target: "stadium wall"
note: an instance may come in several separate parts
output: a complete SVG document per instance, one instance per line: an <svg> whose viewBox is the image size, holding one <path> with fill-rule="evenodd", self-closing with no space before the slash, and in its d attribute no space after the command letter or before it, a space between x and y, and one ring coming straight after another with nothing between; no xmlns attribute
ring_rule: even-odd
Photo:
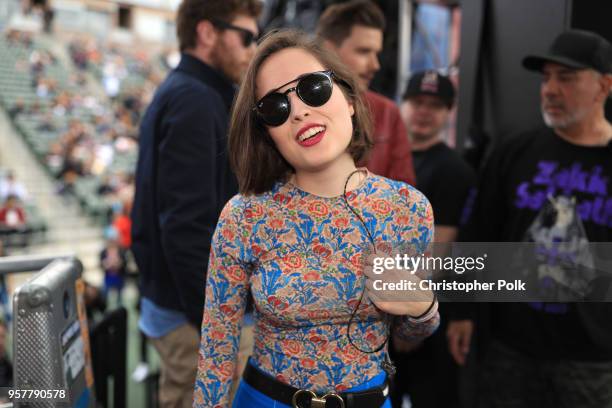
<svg viewBox="0 0 612 408"><path fill-rule="evenodd" d="M55 11L57 22L65 29L77 31L85 31L100 37L120 37L129 43L132 36L139 40L167 43L173 43L175 39L175 11L167 0L148 2L126 1L120 2L108 0L53 0L52 6Z"/></svg>

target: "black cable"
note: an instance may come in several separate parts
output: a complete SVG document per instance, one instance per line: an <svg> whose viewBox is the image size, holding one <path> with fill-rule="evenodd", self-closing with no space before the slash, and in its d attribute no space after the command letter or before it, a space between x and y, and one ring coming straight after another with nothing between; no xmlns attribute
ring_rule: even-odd
<svg viewBox="0 0 612 408"><path fill-rule="evenodd" d="M358 302L350 316L347 326L347 337L350 343L354 348L363 353L370 354L378 352L384 348L384 347L389 341L391 335L390 328L389 315L385 313L385 325L387 329L387 335L383 343L381 344L373 350L364 350L360 348L352 341L350 333L350 328L363 299L366 288L366 281L364 278L363 288ZM354 174L363 170L357 169L349 174L346 180L343 191L343 198L346 205L349 209L359 220L363 225L372 244L374 253L375 254L377 253L374 239L361 215L348 203L346 190L350 179Z"/></svg>
<svg viewBox="0 0 612 408"><path fill-rule="evenodd" d="M421 314L417 316L414 316L406 315L410 318L416 320L420 319L424 317L429 313L430 313L436 303L437 297L434 291L432 300L428 308Z"/></svg>

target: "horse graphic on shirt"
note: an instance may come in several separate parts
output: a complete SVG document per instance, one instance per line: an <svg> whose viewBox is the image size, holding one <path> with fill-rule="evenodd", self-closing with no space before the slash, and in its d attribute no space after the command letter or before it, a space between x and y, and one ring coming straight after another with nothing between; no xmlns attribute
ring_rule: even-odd
<svg viewBox="0 0 612 408"><path fill-rule="evenodd" d="M576 197L559 196L555 197L549 195L547 204L540 211L526 233L523 241L535 243L537 270L537 278L541 292L548 300L551 296L555 301L566 301L582 299L588 292L590 282L594 279L595 274L593 258L588 246L589 242L581 219L576 209Z"/></svg>

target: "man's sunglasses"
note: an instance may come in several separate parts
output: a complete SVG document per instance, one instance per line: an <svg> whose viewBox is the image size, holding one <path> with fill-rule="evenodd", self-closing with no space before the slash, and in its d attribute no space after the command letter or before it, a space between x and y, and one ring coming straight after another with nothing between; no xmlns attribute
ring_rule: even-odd
<svg viewBox="0 0 612 408"><path fill-rule="evenodd" d="M258 39L256 34L249 30L242 27L236 26L221 20L216 19L212 19L211 23L218 28L223 29L233 30L238 32L241 36L243 46L246 48L250 47L250 45Z"/></svg>
<svg viewBox="0 0 612 408"><path fill-rule="evenodd" d="M321 71L305 74L275 89L267 94L258 101L253 109L256 113L258 118L266 125L274 127L279 126L286 122L290 115L291 107L288 96L289 93L295 91L300 100L310 107L318 107L323 105L331 98L333 87L333 79L350 88L346 82L337 78L331 70L326 71ZM278 90L297 80L296 86L288 89L283 92L277 92Z"/></svg>

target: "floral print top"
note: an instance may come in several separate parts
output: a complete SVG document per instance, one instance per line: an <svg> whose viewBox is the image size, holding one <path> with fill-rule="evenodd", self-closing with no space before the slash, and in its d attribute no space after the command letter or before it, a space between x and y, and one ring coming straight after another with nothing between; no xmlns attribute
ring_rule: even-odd
<svg viewBox="0 0 612 408"><path fill-rule="evenodd" d="M305 192L291 183L279 183L269 192L254 196L235 195L222 211L213 239L208 270L205 307L201 335L200 352L193 407L227 407L239 343L239 336L249 289L254 299L255 309L254 352L250 360L255 366L279 380L299 388L340 392L360 384L381 373L386 349L373 353L361 352L350 343L347 334L347 325L364 289L364 279L361 257L371 242L365 229L366 226L377 245L391 243L412 243L424 251L433 236L433 216L431 206L423 194L406 184L369 173L359 187L347 193L347 200L363 219L365 226L347 206L342 196L327 198ZM351 341L363 351L375 350L387 338L387 318L365 295L351 323ZM395 317L394 334L408 340L418 341L434 332L439 323L439 315L436 309L418 321L403 315Z"/></svg>

